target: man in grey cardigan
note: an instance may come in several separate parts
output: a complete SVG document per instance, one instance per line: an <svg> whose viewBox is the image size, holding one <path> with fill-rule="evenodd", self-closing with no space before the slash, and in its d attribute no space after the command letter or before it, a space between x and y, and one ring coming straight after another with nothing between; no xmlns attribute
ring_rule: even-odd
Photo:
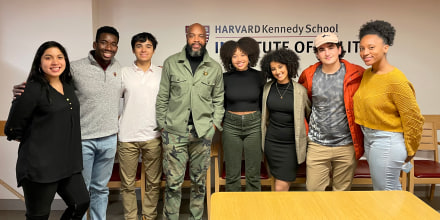
<svg viewBox="0 0 440 220"><path fill-rule="evenodd" d="M112 173L113 166L117 143L119 100L121 96L122 85L121 80L121 68L119 63L114 57L118 49L119 33L112 27L105 26L98 29L95 42L93 44L94 50L90 51L87 57L71 63L71 67L73 79L80 105L80 116L82 140L83 162L84 167L83 176L87 187L90 193L90 215L91 219L106 219L106 213L109 191L107 185Z"/></svg>

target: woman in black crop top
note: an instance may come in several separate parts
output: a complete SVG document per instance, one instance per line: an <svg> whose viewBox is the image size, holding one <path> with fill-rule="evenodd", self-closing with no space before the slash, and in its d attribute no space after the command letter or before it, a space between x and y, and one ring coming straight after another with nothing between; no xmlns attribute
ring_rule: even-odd
<svg viewBox="0 0 440 220"><path fill-rule="evenodd" d="M68 57L64 47L57 42L49 41L40 46L35 56L24 92L13 101L5 127L5 133L8 140L15 140L20 142L16 167L16 174L18 186L22 186L26 203L26 219L48 219L52 202L57 192L65 202L68 207L60 219L81 219L89 207L89 194L83 179L81 172L83 168L80 123L80 115L79 102L74 91Z"/></svg>
<svg viewBox="0 0 440 220"><path fill-rule="evenodd" d="M253 39L248 37L244 37L236 41L229 41L223 44L220 50L220 55L223 65L227 72L224 75L224 90L225 114L223 122L223 131L222 136L226 175L226 191L241 191L241 185L240 181L241 177L242 155L244 154L246 181L246 191L261 191L260 178L260 171L262 154L261 147L261 99L262 91L265 80L262 72L252 69L257 63L259 55L259 44Z"/></svg>

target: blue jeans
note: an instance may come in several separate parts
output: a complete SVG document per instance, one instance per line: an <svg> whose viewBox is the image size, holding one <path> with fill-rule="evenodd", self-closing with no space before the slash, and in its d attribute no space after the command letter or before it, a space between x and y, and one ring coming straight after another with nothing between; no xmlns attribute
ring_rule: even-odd
<svg viewBox="0 0 440 220"><path fill-rule="evenodd" d="M391 132L371 129L366 127L361 126L364 136L364 143L365 153L369 166L374 190L402 190L400 180L399 182L400 173L403 164L407 156L407 152L404 140L403 133L399 132Z"/></svg>
<svg viewBox="0 0 440 220"><path fill-rule="evenodd" d="M112 173L117 144L117 134L100 138L83 140L82 143L83 164L84 168L82 172L85 182L90 194L90 218L93 220L106 220L106 212L108 201L108 197L109 191L107 185ZM86 220L86 216L82 219Z"/></svg>

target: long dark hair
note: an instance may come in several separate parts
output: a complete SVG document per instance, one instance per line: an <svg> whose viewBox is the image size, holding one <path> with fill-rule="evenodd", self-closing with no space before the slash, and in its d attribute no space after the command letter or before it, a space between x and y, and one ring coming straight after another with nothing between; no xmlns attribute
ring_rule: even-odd
<svg viewBox="0 0 440 220"><path fill-rule="evenodd" d="M63 54L65 61L66 65L65 69L59 77L61 82L64 83L70 84L72 80L70 69L70 64L68 56L66 51L64 47L60 43L53 41L47 41L38 48L33 61L29 75L27 79L28 83L33 81L37 82L41 84L43 89L45 89L49 103L53 103L49 95L49 82L41 68L41 59L44 53L47 49L55 47L59 49Z"/></svg>
<svg viewBox="0 0 440 220"><path fill-rule="evenodd" d="M65 60L66 66L65 70L63 72L59 77L61 82L66 83L71 83L72 77L70 71L70 64L69 59L67 53L65 49L62 45L57 42L53 41L48 41L44 43L38 48L33 61L29 75L27 79L27 82L35 81L39 82L44 85L49 83L45 76L45 74L41 69L41 59L45 51L50 48L55 47L59 49L63 54Z"/></svg>

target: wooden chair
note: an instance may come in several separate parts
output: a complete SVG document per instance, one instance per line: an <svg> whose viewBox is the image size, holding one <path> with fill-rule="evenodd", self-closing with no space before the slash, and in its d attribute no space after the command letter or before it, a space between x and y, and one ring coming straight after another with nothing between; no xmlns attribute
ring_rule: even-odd
<svg viewBox="0 0 440 220"><path fill-rule="evenodd" d="M225 172L223 158L223 153L221 133L217 131L215 135L215 142L213 142L213 146L214 150L217 154L216 155L212 155L214 159L215 175L214 177L215 181L215 192L220 192L220 185L226 185ZM271 191L275 191L275 187L274 178L270 175L267 163L268 162L264 159L261 166L261 173L260 177L262 186L271 186ZM242 166L241 184L242 186L246 184L245 182L244 163Z"/></svg>
<svg viewBox="0 0 440 220"><path fill-rule="evenodd" d="M425 122L433 122L435 125L435 127L438 131L440 128L440 115L423 115L423 116L425 120Z"/></svg>
<svg viewBox="0 0 440 220"><path fill-rule="evenodd" d="M437 132L440 131L440 115L423 115L424 119L425 117L425 122L433 122L435 127L437 130ZM437 144L440 145L440 142L437 138Z"/></svg>
<svg viewBox="0 0 440 220"><path fill-rule="evenodd" d="M434 194L435 188L435 184L440 184L440 165L438 155L438 146L437 131L434 122L427 121L424 123L422 137L418 151L429 151L433 153L432 159L428 160L412 160L414 167L410 172L409 183L409 190L412 194L414 191L414 184L431 184L430 196L429 197L432 201Z"/></svg>

